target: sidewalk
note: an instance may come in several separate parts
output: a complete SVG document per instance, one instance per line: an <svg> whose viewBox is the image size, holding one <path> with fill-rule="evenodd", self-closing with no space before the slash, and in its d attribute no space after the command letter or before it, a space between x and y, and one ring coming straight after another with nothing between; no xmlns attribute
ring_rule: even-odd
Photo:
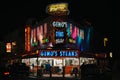
<svg viewBox="0 0 120 80"><path fill-rule="evenodd" d="M39 77L37 78L37 77L33 77L32 79L34 79L34 80L82 80L78 78L69 78L69 77L65 77L64 79L63 77L52 77L50 78L50 77ZM31 78L30 79L31 79Z"/></svg>
<svg viewBox="0 0 120 80"><path fill-rule="evenodd" d="M61 75L56 74L52 74L51 78L50 75L51 74L44 74L44 75L39 77L32 75L29 76L29 78L31 78L39 80L80 80L79 75L76 79L75 76L71 76L70 74L66 74L63 78L63 75L59 74Z"/></svg>

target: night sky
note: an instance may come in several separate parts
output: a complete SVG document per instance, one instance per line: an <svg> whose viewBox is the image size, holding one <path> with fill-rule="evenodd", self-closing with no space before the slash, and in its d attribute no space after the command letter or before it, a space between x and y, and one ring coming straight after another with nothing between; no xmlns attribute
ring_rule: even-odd
<svg viewBox="0 0 120 80"><path fill-rule="evenodd" d="M0 9L0 21L1 25L0 34L0 40L2 40L4 36L8 34L16 29L20 28L24 28L25 25L27 20L30 18L35 18L37 20L41 20L41 21L45 18L49 16L45 11L47 6L48 5L52 3L63 2L67 2L69 6L68 7L68 8L70 11L69 17L74 21L77 23L81 23L84 19L87 19L92 25L94 30L94 34L96 38L95 42L102 40L99 38L108 37L109 37L112 42L113 34L113 26L112 21L113 15L112 6L112 2L105 0L40 0L38 1L11 1L4 1L0 3L1 4ZM98 44L99 46L99 43Z"/></svg>

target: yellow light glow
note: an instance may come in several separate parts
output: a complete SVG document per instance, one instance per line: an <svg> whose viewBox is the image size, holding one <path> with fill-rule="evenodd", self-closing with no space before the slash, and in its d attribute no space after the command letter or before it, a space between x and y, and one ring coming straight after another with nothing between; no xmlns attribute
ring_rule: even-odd
<svg viewBox="0 0 120 80"><path fill-rule="evenodd" d="M104 38L104 41L108 41L108 38Z"/></svg>
<svg viewBox="0 0 120 80"><path fill-rule="evenodd" d="M56 4L52 4L47 7L47 12L51 14L60 14L58 13L62 14L66 14L69 10L68 9L68 4L66 3L58 3Z"/></svg>
<svg viewBox="0 0 120 80"><path fill-rule="evenodd" d="M16 46L16 42L12 42L12 45L15 46Z"/></svg>
<svg viewBox="0 0 120 80"><path fill-rule="evenodd" d="M55 5L51 5L49 9L50 9L50 13L52 11L57 11L59 9L60 10L64 10L68 7L67 6L66 4L57 4Z"/></svg>
<svg viewBox="0 0 120 80"><path fill-rule="evenodd" d="M112 52L109 53L109 54L112 59Z"/></svg>
<svg viewBox="0 0 120 80"><path fill-rule="evenodd" d="M12 46L11 48L11 43L6 43L6 52L11 52L12 48L11 50Z"/></svg>
<svg viewBox="0 0 120 80"><path fill-rule="evenodd" d="M108 41L108 38L104 38L104 46L106 46L106 42Z"/></svg>

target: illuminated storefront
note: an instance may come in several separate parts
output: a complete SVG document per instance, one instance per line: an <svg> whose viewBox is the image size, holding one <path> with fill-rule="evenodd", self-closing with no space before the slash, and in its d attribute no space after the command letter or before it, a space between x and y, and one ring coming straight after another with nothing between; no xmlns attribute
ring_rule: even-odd
<svg viewBox="0 0 120 80"><path fill-rule="evenodd" d="M66 16L69 14L68 6L69 5L65 3L62 3L58 4L52 4L47 7L47 14L48 12L51 16L47 18L41 23L35 26L34 27L30 25L26 25L25 32L25 48L27 52L32 52L27 54L36 54L37 56L38 57L34 57L22 59L22 62L25 62L26 64L31 66L33 64L36 66L40 67L42 63L44 63L49 62L52 67L63 66L65 66L66 72L66 73L70 73L71 70L73 66L79 67L81 65L80 62L81 52L85 51L89 46L91 35L91 28L89 27L87 28L78 24L76 24L68 19ZM84 59L83 63L85 61ZM94 59L89 59L92 60Z"/></svg>

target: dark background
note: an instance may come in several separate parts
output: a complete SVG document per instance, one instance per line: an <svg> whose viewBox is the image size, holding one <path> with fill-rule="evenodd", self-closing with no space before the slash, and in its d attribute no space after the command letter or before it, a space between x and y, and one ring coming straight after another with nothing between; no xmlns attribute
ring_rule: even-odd
<svg viewBox="0 0 120 80"><path fill-rule="evenodd" d="M99 43L103 43L102 39L105 37L108 37L110 44L110 45L114 51L119 51L119 47L116 46L119 46L119 31L118 26L119 20L117 20L119 16L119 10L117 4L114 4L118 2L114 2L109 0L41 0L35 1L31 0L33 1L4 1L0 2L0 22L1 26L0 33L0 41L4 41L4 36L10 33L16 29L20 28L24 28L25 25L27 20L30 18L33 18L40 21L45 20L43 19L49 16L46 12L45 10L47 6L48 5L52 3L61 2L66 2L70 5L68 7L70 11L69 17L74 21L77 23L81 23L82 21L87 20L92 24L94 33L94 40L95 44L98 48L99 50ZM116 13L117 11L117 15Z"/></svg>
<svg viewBox="0 0 120 80"><path fill-rule="evenodd" d="M109 46L110 46L114 56L113 58L114 60L115 66L116 72L118 71L120 64L119 55L120 57L120 46L119 48L120 42L120 37L119 39L120 34L119 23L120 15L119 6L119 2L118 2L111 0L37 0L39 1L33 0L31 1L27 0L21 1L23 0L17 1L19 0L11 1L12 0L5 1L5 0L0 2L0 41L4 41L4 36L8 34L9 34L16 29L23 28L24 28L25 25L27 20L30 18L34 18L34 19L42 21L45 18L49 16L45 11L46 8L48 4L59 2L66 2L70 5L68 7L70 11L69 17L74 21L77 23L81 23L82 21L87 20L92 24L94 33L94 47L99 50L100 48L101 50L101 44L103 44L103 41L102 41L104 37L108 37L108 40L110 44ZM118 67L117 69L116 67L117 65Z"/></svg>
<svg viewBox="0 0 120 80"><path fill-rule="evenodd" d="M76 22L80 23L82 19L88 19L92 24L96 32L101 33L99 34L104 34L105 32L105 35L108 34L112 35L112 32L114 28L110 25L112 25L112 7L112 2L105 0L101 1L103 0L95 1L97 0L40 0L38 1L6 1L2 1L0 4L0 17L1 25L0 34L1 38L6 34L13 31L13 30L18 28L19 27L24 27L26 22L28 19L29 18L33 18L37 19L42 20L48 16L45 11L47 5L51 3L62 2L67 2L69 5L70 15L68 16L72 17L70 18Z"/></svg>

